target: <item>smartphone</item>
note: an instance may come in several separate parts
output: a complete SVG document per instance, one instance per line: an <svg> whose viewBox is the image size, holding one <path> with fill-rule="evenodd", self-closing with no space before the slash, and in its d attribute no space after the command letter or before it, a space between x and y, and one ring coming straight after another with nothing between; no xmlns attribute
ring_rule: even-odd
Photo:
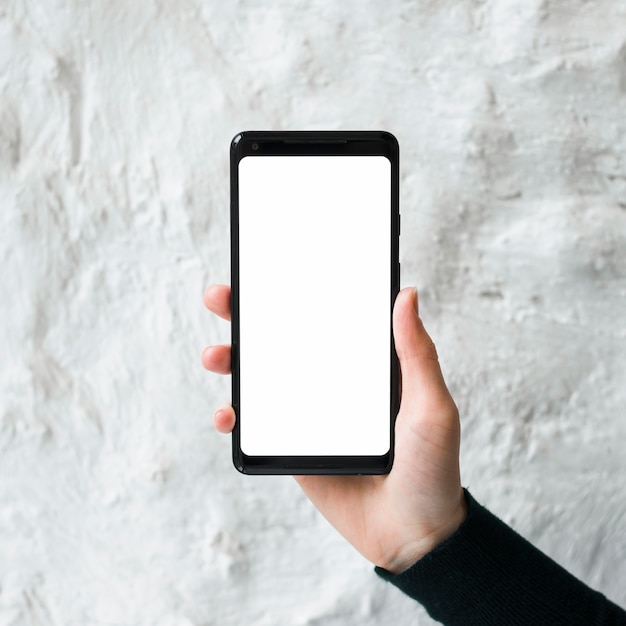
<svg viewBox="0 0 626 626"><path fill-rule="evenodd" d="M393 134L381 131L246 131L235 135L230 148L231 206L232 403L237 421L232 435L233 463L240 472L250 474L381 474L389 472L393 464L395 419L399 408L399 372L392 331L392 311L400 283L399 145Z"/></svg>

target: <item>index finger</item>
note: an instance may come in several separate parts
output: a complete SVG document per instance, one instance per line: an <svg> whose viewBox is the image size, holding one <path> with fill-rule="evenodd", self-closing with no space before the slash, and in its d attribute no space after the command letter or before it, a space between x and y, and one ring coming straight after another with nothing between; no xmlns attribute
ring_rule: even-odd
<svg viewBox="0 0 626 626"><path fill-rule="evenodd" d="M209 310L226 320L230 321L231 319L230 301L231 289L229 285L211 285L204 291L204 304Z"/></svg>

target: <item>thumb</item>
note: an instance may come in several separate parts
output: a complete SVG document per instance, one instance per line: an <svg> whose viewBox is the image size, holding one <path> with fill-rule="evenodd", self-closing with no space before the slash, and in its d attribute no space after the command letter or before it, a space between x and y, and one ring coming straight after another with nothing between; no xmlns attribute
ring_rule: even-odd
<svg viewBox="0 0 626 626"><path fill-rule="evenodd" d="M442 374L435 345L425 329L418 313L418 296L416 288L405 288L398 293L393 309L393 323L394 341L400 364L402 379L402 404L417 405L422 408L440 406L442 402L449 403L451 399Z"/></svg>

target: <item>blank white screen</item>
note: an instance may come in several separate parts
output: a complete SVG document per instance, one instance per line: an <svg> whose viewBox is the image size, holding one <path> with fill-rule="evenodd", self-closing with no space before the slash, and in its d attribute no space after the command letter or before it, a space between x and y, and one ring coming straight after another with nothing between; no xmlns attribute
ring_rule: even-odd
<svg viewBox="0 0 626 626"><path fill-rule="evenodd" d="M272 456L327 455L383 455L390 450L390 424L391 167L389 160L381 156L267 156L243 158L239 165L240 382L240 438L242 451L248 455Z"/></svg>

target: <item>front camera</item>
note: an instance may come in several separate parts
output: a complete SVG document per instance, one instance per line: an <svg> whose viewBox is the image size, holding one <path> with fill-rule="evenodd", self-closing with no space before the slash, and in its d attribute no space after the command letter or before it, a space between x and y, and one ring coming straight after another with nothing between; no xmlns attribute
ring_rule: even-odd
<svg viewBox="0 0 626 626"><path fill-rule="evenodd" d="M259 144L257 143L253 143L251 146L252 150L257 151L259 148Z"/></svg>

